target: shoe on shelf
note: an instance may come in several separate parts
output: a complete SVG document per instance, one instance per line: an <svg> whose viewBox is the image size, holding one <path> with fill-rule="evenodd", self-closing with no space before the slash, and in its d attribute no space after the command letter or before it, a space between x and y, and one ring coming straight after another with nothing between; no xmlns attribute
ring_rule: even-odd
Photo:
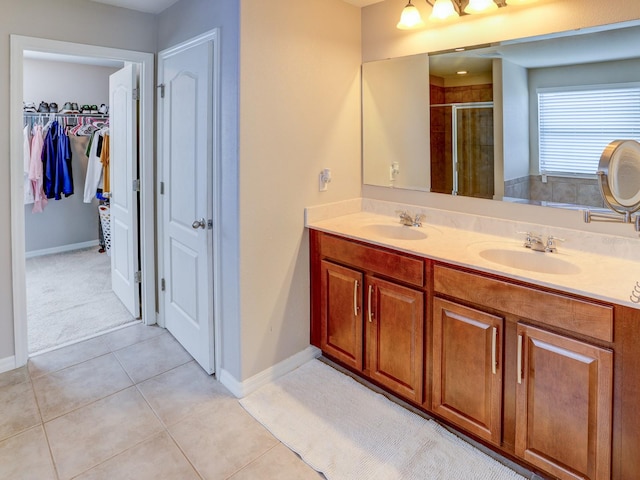
<svg viewBox="0 0 640 480"><path fill-rule="evenodd" d="M104 104L101 104L98 110L99 113L102 114L107 114L108 112L108 106Z"/></svg>
<svg viewBox="0 0 640 480"><path fill-rule="evenodd" d="M23 102L23 109L25 113L36 113L35 103L33 102Z"/></svg>
<svg viewBox="0 0 640 480"><path fill-rule="evenodd" d="M91 109L90 113L94 114L98 114L98 106L96 105L91 105L90 109Z"/></svg>
<svg viewBox="0 0 640 480"><path fill-rule="evenodd" d="M91 107L88 105L82 105L81 109L81 113L86 114L90 114L91 112Z"/></svg>
<svg viewBox="0 0 640 480"><path fill-rule="evenodd" d="M72 112L75 113L80 113L80 109L78 108L78 104L74 102L71 104Z"/></svg>
<svg viewBox="0 0 640 480"><path fill-rule="evenodd" d="M49 104L43 101L42 101L39 106L37 112L40 113L50 113L50 109Z"/></svg>
<svg viewBox="0 0 640 480"><path fill-rule="evenodd" d="M49 104L49 112L52 113L58 113L58 107L57 103L53 102Z"/></svg>
<svg viewBox="0 0 640 480"><path fill-rule="evenodd" d="M71 102L66 102L63 106L61 113L66 114L74 113Z"/></svg>

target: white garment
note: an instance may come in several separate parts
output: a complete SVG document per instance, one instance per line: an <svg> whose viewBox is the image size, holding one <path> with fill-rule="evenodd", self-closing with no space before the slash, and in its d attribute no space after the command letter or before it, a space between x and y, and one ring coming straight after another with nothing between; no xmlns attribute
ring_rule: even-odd
<svg viewBox="0 0 640 480"><path fill-rule="evenodd" d="M33 136L31 144L30 166L29 171L29 177L32 183L32 187L34 194L34 205L31 213L41 213L48 202L43 190L43 175L42 152L44 143L43 128L41 124L34 126Z"/></svg>
<svg viewBox="0 0 640 480"><path fill-rule="evenodd" d="M103 175L103 166L100 158L97 154L98 144L99 144L98 133L94 133L91 142L90 152L88 160L86 177L85 181L84 198L84 203L91 203L96 194L98 188L102 188L103 182L102 173Z"/></svg>
<svg viewBox="0 0 640 480"><path fill-rule="evenodd" d="M30 130L29 124L24 127L23 134L24 141L23 142L23 164L24 186L24 205L33 204L35 199L34 196L33 186L29 175L30 169L31 153Z"/></svg>

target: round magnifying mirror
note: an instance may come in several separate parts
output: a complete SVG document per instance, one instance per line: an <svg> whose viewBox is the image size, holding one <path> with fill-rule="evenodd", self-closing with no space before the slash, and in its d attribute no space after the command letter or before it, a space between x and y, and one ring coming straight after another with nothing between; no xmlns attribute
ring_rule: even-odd
<svg viewBox="0 0 640 480"><path fill-rule="evenodd" d="M605 202L613 210L620 213L632 213L640 209L640 143L634 140L616 140L608 145L603 152L600 159L598 175L600 180L600 188Z"/></svg>

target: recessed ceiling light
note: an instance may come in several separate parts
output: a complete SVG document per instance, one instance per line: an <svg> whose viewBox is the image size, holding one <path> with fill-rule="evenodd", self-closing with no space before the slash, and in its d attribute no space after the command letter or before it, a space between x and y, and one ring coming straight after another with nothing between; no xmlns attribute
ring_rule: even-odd
<svg viewBox="0 0 640 480"><path fill-rule="evenodd" d="M468 72L463 70L464 71L457 71L456 73L459 75L464 75L468 74Z"/></svg>

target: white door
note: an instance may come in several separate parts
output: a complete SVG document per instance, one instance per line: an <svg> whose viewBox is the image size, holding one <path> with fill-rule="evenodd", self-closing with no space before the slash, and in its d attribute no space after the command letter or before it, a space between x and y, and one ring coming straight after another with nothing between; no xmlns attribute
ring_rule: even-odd
<svg viewBox="0 0 640 480"><path fill-rule="evenodd" d="M137 128L136 72L130 64L110 76L110 170L112 198L110 203L111 233L111 255L112 289L135 318L140 317L140 279L136 278L139 270L138 229L138 194L135 190L133 182L138 179Z"/></svg>
<svg viewBox="0 0 640 480"><path fill-rule="evenodd" d="M214 51L213 39L201 38L159 53L159 82L161 86L159 104L160 139L162 162L162 178L164 194L159 197L162 203L162 229L165 326L203 368L207 373L214 373L212 262L212 169L214 145L213 57Z"/></svg>

